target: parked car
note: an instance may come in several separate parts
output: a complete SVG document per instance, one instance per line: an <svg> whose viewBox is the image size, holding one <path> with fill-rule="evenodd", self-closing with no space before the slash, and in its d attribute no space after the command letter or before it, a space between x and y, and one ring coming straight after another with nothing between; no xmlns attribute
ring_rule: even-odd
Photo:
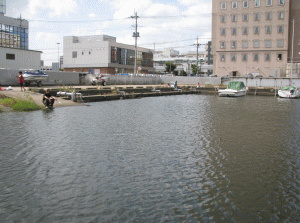
<svg viewBox="0 0 300 223"><path fill-rule="evenodd" d="M217 77L217 75L212 74L210 75L208 76L210 77Z"/></svg>

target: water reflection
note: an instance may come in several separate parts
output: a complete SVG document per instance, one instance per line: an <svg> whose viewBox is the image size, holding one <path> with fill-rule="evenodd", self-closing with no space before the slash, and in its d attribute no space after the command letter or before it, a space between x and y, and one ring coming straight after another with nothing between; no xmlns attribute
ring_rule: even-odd
<svg viewBox="0 0 300 223"><path fill-rule="evenodd" d="M0 194L2 194L0 206L0 221L53 222L184 222L281 222L286 221L297 222L299 218L299 132L300 120L299 113L300 101L278 100L266 97L222 98L214 96L185 96L180 96L117 101L113 102L91 103L91 106L57 108L51 112L43 111L28 113L10 113L0 114L0 139L1 143L0 160Z"/></svg>

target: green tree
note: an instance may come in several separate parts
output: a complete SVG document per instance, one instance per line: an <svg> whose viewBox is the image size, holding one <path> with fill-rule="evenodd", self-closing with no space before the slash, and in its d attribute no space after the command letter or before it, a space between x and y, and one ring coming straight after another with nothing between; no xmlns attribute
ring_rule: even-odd
<svg viewBox="0 0 300 223"><path fill-rule="evenodd" d="M197 65L195 64L191 64L192 73L195 75L196 75L197 69Z"/></svg>
<svg viewBox="0 0 300 223"><path fill-rule="evenodd" d="M166 72L171 73L175 70L177 66L172 62L165 62L165 68Z"/></svg>

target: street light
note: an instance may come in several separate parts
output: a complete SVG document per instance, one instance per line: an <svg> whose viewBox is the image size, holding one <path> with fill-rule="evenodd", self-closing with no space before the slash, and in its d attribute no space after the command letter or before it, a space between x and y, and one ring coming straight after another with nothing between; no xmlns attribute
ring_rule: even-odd
<svg viewBox="0 0 300 223"><path fill-rule="evenodd" d="M59 54L59 44L61 43L57 43L58 47L58 71L60 69L60 65Z"/></svg>

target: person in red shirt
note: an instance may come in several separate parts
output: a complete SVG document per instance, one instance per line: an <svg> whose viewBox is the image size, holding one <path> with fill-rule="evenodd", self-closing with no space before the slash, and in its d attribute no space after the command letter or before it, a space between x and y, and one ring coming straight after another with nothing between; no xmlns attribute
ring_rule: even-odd
<svg viewBox="0 0 300 223"><path fill-rule="evenodd" d="M16 75L17 78L19 78L19 82L21 89L21 91L24 91L22 89L24 89L25 92L25 87L23 86L24 80L24 79L23 75L21 71L19 71L19 75Z"/></svg>

